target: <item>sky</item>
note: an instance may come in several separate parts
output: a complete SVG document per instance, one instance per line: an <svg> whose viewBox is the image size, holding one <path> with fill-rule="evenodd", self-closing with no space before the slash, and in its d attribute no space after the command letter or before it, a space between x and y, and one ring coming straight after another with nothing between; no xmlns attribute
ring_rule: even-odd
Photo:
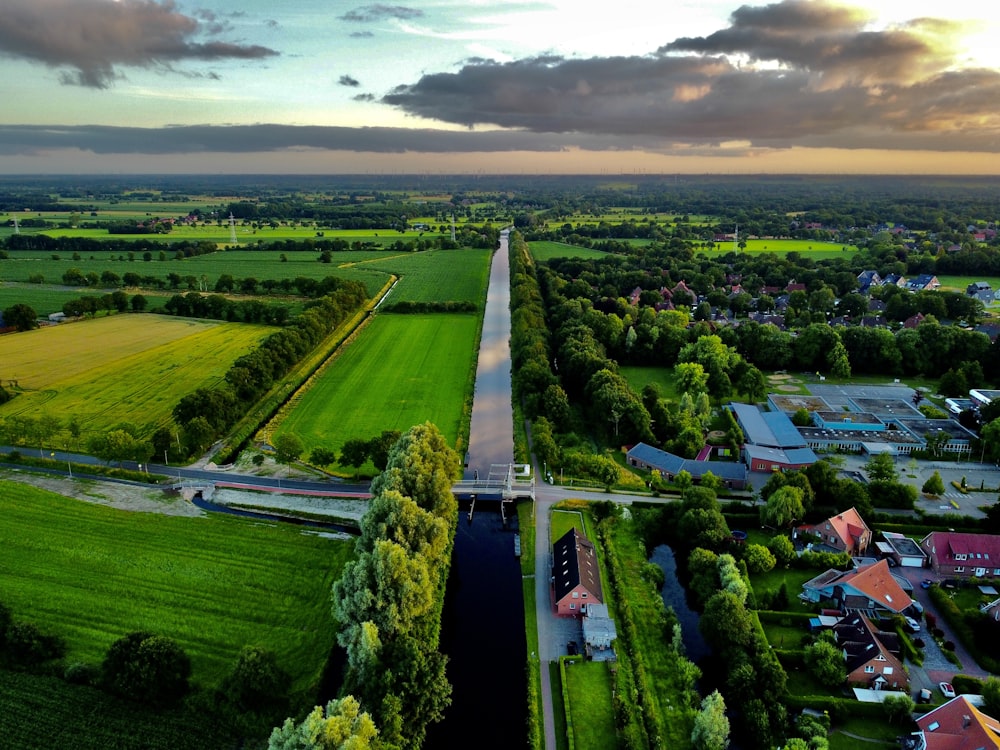
<svg viewBox="0 0 1000 750"><path fill-rule="evenodd" d="M0 174L265 173L565 173L570 174L801 173L1000 174L1000 18L984 0L882 0L860 4L805 0L744 4L714 0L419 0L371 4L330 0L2 0L0 24Z"/></svg>

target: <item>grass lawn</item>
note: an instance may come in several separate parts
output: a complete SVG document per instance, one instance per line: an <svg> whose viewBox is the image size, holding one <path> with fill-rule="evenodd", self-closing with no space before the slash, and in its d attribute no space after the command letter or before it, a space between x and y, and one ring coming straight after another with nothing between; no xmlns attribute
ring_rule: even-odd
<svg viewBox="0 0 1000 750"><path fill-rule="evenodd" d="M801 601L798 597L802 590L802 585L823 571L817 570L785 569L776 568L766 573L750 575L750 580L755 596L759 597L768 592L777 592L784 582L788 595L789 603L787 611L794 612L811 612L812 608Z"/></svg>
<svg viewBox="0 0 1000 750"><path fill-rule="evenodd" d="M518 527L521 543L521 556L522 588L525 616L525 628L527 649L529 712L529 747L541 750L544 746L542 719L543 711L541 695L541 684L535 584L535 526L533 513L534 503L521 501L517 503Z"/></svg>
<svg viewBox="0 0 1000 750"><path fill-rule="evenodd" d="M882 748L898 748L899 744L894 739L899 736L915 730L916 726L910 722L906 725L892 724L886 719L871 717L854 717L846 721L837 722L832 726L829 741L831 750L858 750L861 746L867 750L878 750ZM873 740L872 742L860 742L856 738L848 736L845 732Z"/></svg>
<svg viewBox="0 0 1000 750"><path fill-rule="evenodd" d="M111 642L132 631L145 630L174 638L191 657L194 682L214 687L231 668L241 647L256 644L276 652L278 663L293 675L296 691L314 690L334 641L335 628L329 604L330 588L354 550L351 543L327 539L291 525L269 524L222 514L194 518L125 511L78 501L19 483L0 480L0 592L12 613L66 639L69 647L67 660L99 664Z"/></svg>
<svg viewBox="0 0 1000 750"><path fill-rule="evenodd" d="M803 256L817 260L839 258L848 258L851 253L857 252L857 248L851 245L811 240L787 239L747 239L745 248L738 251L740 253L748 253L757 254L797 252ZM732 243L716 243L720 250L727 252L732 251Z"/></svg>
<svg viewBox="0 0 1000 750"><path fill-rule="evenodd" d="M553 719L557 750L566 750L569 746L567 736L566 707L564 702L561 679L558 661L551 661L547 666L549 670L553 709Z"/></svg>
<svg viewBox="0 0 1000 750"><path fill-rule="evenodd" d="M200 387L210 387L219 382L234 361L276 329L264 326L222 323L144 314L122 314L51 326L0 338L0 381L16 380L18 395L0 408L0 418L52 415L62 423L63 431L47 444L83 449L89 437L124 422L137 422L149 435L158 426L170 423L172 409L183 396ZM77 439L66 429L70 418L75 418L82 431Z"/></svg>
<svg viewBox="0 0 1000 750"><path fill-rule="evenodd" d="M583 512L576 510L571 510L553 509L550 518L550 530L551 534L550 545L567 533L570 529L575 528L589 538L591 538L584 523Z"/></svg>
<svg viewBox="0 0 1000 750"><path fill-rule="evenodd" d="M548 241L533 241L528 244L532 255L537 262L545 262L555 258L571 258L590 259L605 258L610 255L606 252L560 242Z"/></svg>
<svg viewBox="0 0 1000 750"><path fill-rule="evenodd" d="M414 425L429 421L438 427L449 444L463 453L464 447L458 445L460 430L471 396L475 373L479 319L473 314L424 314L402 315L382 314L376 316L340 353L301 396L276 428L271 425L271 439L283 432L295 433L305 444L307 451L319 446L338 451L348 439L370 439L385 430L405 431ZM340 467L342 473L353 474L353 467ZM361 471L375 471L369 464Z"/></svg>
<svg viewBox="0 0 1000 750"><path fill-rule="evenodd" d="M761 623L770 645L776 649L795 650L803 647L802 642L809 634L806 622L796 618L789 620L789 624L766 622Z"/></svg>
<svg viewBox="0 0 1000 750"><path fill-rule="evenodd" d="M662 398L673 401L677 400L682 396L677 391L675 386L674 369L670 367L648 366L620 366L619 371L626 380L634 393L641 396L643 390L647 384L653 383L659 386Z"/></svg>
<svg viewBox="0 0 1000 750"><path fill-rule="evenodd" d="M613 680L609 664L605 662L590 662L583 660L565 662L566 687L569 695L569 711L576 750L605 750L616 746L616 732L614 712L612 702Z"/></svg>
<svg viewBox="0 0 1000 750"><path fill-rule="evenodd" d="M85 291L77 289L54 288L49 286L22 284L0 284L0 310L7 308L15 304L27 304L41 317L46 317L52 313L61 311L65 302L83 297L101 297L106 292L100 291Z"/></svg>

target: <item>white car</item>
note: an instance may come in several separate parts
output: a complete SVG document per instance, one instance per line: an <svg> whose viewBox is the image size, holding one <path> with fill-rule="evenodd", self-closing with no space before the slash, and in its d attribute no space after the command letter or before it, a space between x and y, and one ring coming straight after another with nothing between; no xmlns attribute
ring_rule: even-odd
<svg viewBox="0 0 1000 750"><path fill-rule="evenodd" d="M913 617L905 616L904 620L908 628L913 632L919 632L921 629L920 624Z"/></svg>
<svg viewBox="0 0 1000 750"><path fill-rule="evenodd" d="M955 690L951 684L946 682L940 682L939 687L942 693L945 697L950 699L956 696Z"/></svg>

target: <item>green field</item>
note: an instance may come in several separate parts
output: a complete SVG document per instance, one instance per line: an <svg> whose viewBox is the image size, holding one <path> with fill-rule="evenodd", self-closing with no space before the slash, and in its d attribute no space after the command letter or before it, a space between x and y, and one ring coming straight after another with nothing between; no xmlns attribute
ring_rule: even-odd
<svg viewBox="0 0 1000 750"><path fill-rule="evenodd" d="M537 262L545 262L554 258L567 258L594 259L609 257L609 253L601 251L560 242L544 241L532 241L529 245L532 255Z"/></svg>
<svg viewBox="0 0 1000 750"><path fill-rule="evenodd" d="M616 733L613 700L614 681L609 662L589 662L581 659L566 663L565 670L569 703L568 707L572 723L574 746L578 750L602 750L615 746Z"/></svg>
<svg viewBox="0 0 1000 750"><path fill-rule="evenodd" d="M803 256L817 260L848 257L858 249L854 246L813 240L785 239L771 239L746 239L746 248L736 250L740 253L748 252L753 254L798 252ZM713 253L734 251L732 243L716 243L717 250Z"/></svg>
<svg viewBox="0 0 1000 750"><path fill-rule="evenodd" d="M219 750L244 746L236 737L229 736L216 717L195 709L152 712L139 704L116 698L96 688L70 684L61 678L0 670L0 730L6 750L28 750L71 746L75 750Z"/></svg>
<svg viewBox="0 0 1000 750"><path fill-rule="evenodd" d="M978 276L960 276L940 275L937 277L941 285L941 290L959 292L964 294L968 286L976 282L984 281L990 284L994 292L1000 289L1000 277ZM990 306L995 307L1000 305L1000 302L994 300Z"/></svg>
<svg viewBox="0 0 1000 750"><path fill-rule="evenodd" d="M61 311L64 304L69 301L83 297L99 297L106 292L100 291L87 291L79 289L56 288L49 286L22 284L0 284L0 310L7 308L15 304L25 303L34 309L39 316L45 317L52 313ZM144 294L149 300L151 305L155 303L151 296Z"/></svg>
<svg viewBox="0 0 1000 750"><path fill-rule="evenodd" d="M375 317L313 383L269 437L285 432L296 434L308 449L320 446L338 451L347 439L370 439L385 430L407 431L413 425L429 421L437 426L449 444L464 452L464 447L457 445L467 399L471 400L480 321L475 314L426 314L400 315L382 314Z"/></svg>
<svg viewBox="0 0 1000 750"><path fill-rule="evenodd" d="M283 524L268 524L221 514L195 518L123 511L73 500L19 483L0 480L0 599L18 616L65 638L69 646L68 661L100 662L110 643L130 631L145 630L175 638L192 659L194 681L213 687L227 674L242 646L256 644L275 651L279 663L294 676L295 690L315 688L335 637L329 602L330 586L352 553L352 546Z"/></svg>
<svg viewBox="0 0 1000 750"><path fill-rule="evenodd" d="M372 269L400 276L400 280L390 295L389 302L442 302L446 301L467 302L482 305L484 301L493 251L482 249L463 249L459 250L435 250L391 256L360 262L351 266L351 270L363 270Z"/></svg>
<svg viewBox="0 0 1000 750"><path fill-rule="evenodd" d="M619 370L621 375L626 379L630 387L640 397L644 388L648 384L653 383L659 386L661 397L670 400L677 400L682 395L676 392L675 384L674 371L672 367L643 366L621 366Z"/></svg>
<svg viewBox="0 0 1000 750"><path fill-rule="evenodd" d="M72 269L78 269L82 274L112 272L122 277L129 272L165 280L173 273L181 277L182 283L175 291L182 293L198 287L203 280L211 291L221 275L228 274L235 279L254 278L260 281L270 279L277 280L301 277L318 280L329 276L362 281L371 295L385 283L390 273L358 263L398 255L385 251L345 251L332 254L332 263L319 263L319 254L314 251L282 252L279 246L275 249L259 249L222 250L213 253L176 260L168 247L164 249L165 259L159 260L159 250L154 247L153 259L145 262L139 254L131 261L120 253L107 251L88 254L75 261L70 255L60 255L58 261L49 254L23 251L10 251L8 259L0 261L0 280L11 282L28 282L30 276L41 275L47 285L61 285L63 274ZM76 296L93 291L79 286ZM114 290L102 288L101 293ZM194 285L189 287L188 276Z"/></svg>
<svg viewBox="0 0 1000 750"><path fill-rule="evenodd" d="M181 397L200 387L209 387L219 382L234 361L275 329L264 326L222 323L142 314L123 314L52 326L0 338L0 381L7 385L14 380L16 397L0 407L0 418L53 415L66 427L73 417L82 429L79 438L73 438L67 430L55 437L54 446L83 448L90 436L124 422L135 423L150 434L156 427L170 423L172 410Z"/></svg>

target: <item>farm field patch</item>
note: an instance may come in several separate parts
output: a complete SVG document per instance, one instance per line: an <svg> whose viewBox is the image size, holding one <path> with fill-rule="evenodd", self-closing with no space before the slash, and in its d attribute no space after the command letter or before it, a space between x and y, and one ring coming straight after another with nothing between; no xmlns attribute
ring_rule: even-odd
<svg viewBox="0 0 1000 750"><path fill-rule="evenodd" d="M456 446L467 398L471 396L479 322L478 316L467 314L422 314L404 315L382 314L376 316L314 382L270 436L286 432L296 434L309 450L318 446L338 451L349 438L366 440L388 430L405 431L414 425L429 421L438 427L450 445ZM350 467L344 467L343 472L354 472Z"/></svg>
<svg viewBox="0 0 1000 750"><path fill-rule="evenodd" d="M52 326L37 330L0 337L0 381L7 385L13 380L21 393L0 408L0 417L53 415L65 425L71 417L80 425L81 434L70 447L68 435L61 442L68 447L82 448L90 435L127 421L152 430L169 422L172 409L184 394L219 382L234 361L275 329L265 326L221 323L150 315L123 314Z"/></svg>
<svg viewBox="0 0 1000 750"><path fill-rule="evenodd" d="M529 245L532 255L537 262L545 262L554 258L560 258L564 257L586 259L604 258L610 255L605 252L560 242L546 241L531 241Z"/></svg>
<svg viewBox="0 0 1000 750"><path fill-rule="evenodd" d="M858 249L854 246L837 243L812 240L788 239L770 239L746 239L746 247L737 251L741 253L781 253L796 252L806 257L817 259L845 258ZM717 250L728 252L734 250L731 242L716 243Z"/></svg>
<svg viewBox="0 0 1000 750"><path fill-rule="evenodd" d="M68 289L34 285L13 285L5 284L0 286L0 310L21 303L29 305L40 316L44 317L52 313L61 311L63 304L69 301L83 297L101 297L104 291L86 291L78 289ZM146 295L150 302L154 301Z"/></svg>
<svg viewBox="0 0 1000 750"><path fill-rule="evenodd" d="M352 553L352 544L332 540L290 525L264 523L220 514L190 518L124 511L86 503L23 484L0 480L0 589L13 614L67 639L69 660L99 664L110 643L130 631L145 630L174 638L191 657L194 682L214 687L231 668L241 647L256 644L276 652L278 663L294 676L296 690L315 688L335 635L329 607L329 588Z"/></svg>
<svg viewBox="0 0 1000 750"><path fill-rule="evenodd" d="M390 295L389 302L469 302L481 305L484 299L492 255L492 251L484 249L465 249L461 250L434 250L396 255L380 259L361 262L351 266L352 270L374 269L401 276L400 280Z"/></svg>

